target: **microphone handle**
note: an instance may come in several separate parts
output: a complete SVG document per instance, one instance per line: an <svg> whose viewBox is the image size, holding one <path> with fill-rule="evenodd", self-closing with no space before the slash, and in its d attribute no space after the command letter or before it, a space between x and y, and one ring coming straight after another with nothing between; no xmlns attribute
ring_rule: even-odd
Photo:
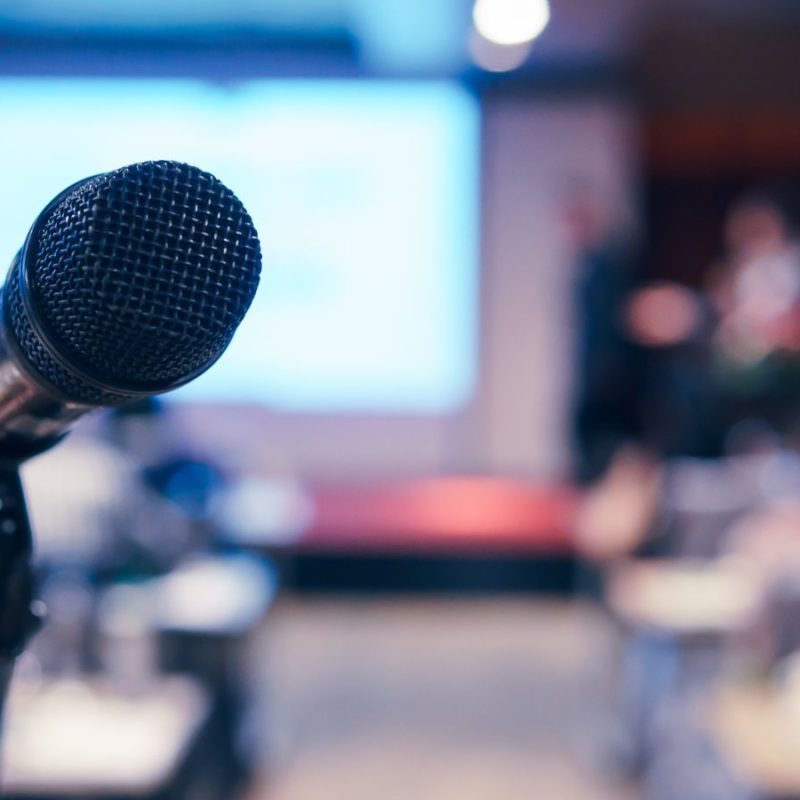
<svg viewBox="0 0 800 800"><path fill-rule="evenodd" d="M0 465L0 726L16 657L22 652L30 638L41 625L43 608L34 598L34 579L32 565L32 539L23 490L19 475L18 465L12 462L5 462Z"/></svg>
<svg viewBox="0 0 800 800"><path fill-rule="evenodd" d="M8 325L5 315L5 303L0 302L0 460L12 460L18 463L49 448L63 436L77 419L96 407L65 400L56 389L50 386L44 378L33 373L18 353L13 339L8 333Z"/></svg>

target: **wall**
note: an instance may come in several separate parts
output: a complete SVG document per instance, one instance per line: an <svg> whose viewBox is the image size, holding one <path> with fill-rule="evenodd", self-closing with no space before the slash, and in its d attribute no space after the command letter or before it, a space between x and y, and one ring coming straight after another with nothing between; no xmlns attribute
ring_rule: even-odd
<svg viewBox="0 0 800 800"><path fill-rule="evenodd" d="M552 101L499 96L487 100L484 116L481 374L480 388L472 404L452 417L318 416L279 415L257 407L211 413L206 409L183 409L179 422L212 452L237 453L240 461L254 468L295 472L314 478L351 478L464 471L559 477L568 464L568 421L571 375L571 265L573 260L560 210L567 185L586 182L614 208L631 208L636 167L634 116L619 103L600 100Z"/></svg>
<svg viewBox="0 0 800 800"><path fill-rule="evenodd" d="M551 103L502 100L487 107L485 141L484 265L485 285L485 374L483 407L484 433L482 447L486 468L494 472L557 475L567 469L571 383L573 254L564 220L563 205L569 187L583 186L605 199L613 214L629 217L633 202L636 162L635 124L632 114L619 104L599 101Z"/></svg>

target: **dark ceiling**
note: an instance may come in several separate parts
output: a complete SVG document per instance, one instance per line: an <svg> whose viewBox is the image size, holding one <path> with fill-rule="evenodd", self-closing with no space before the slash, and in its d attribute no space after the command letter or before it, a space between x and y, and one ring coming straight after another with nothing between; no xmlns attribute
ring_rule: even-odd
<svg viewBox="0 0 800 800"><path fill-rule="evenodd" d="M71 0L5 0L0 11L0 32L4 39L30 39L38 36L131 37L241 35L277 48L306 40L317 45L351 43L352 47L341 47L342 54L367 74L404 75L458 75L470 68L469 48L471 0L121 0L101 4ZM795 0L551 0L552 20L518 73L524 76L555 69L631 66L659 102L672 94L675 82L684 84L686 99L700 102L722 77L730 92L760 93L766 88L760 73L790 75L791 55L800 51L800 3Z"/></svg>

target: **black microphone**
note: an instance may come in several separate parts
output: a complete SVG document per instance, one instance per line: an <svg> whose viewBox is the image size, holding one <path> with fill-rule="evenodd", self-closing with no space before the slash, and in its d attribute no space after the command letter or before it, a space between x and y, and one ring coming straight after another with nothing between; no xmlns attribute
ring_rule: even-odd
<svg viewBox="0 0 800 800"><path fill-rule="evenodd" d="M259 241L250 216L236 196L215 177L192 166L170 161L154 161L132 165L80 181L62 192L38 216L11 267L2 294L2 316L0 320L0 459L19 461L46 448L61 437L76 419L96 407L119 405L135 398L165 392L187 383L210 367L224 351L254 298L262 268Z"/></svg>
<svg viewBox="0 0 800 800"><path fill-rule="evenodd" d="M222 354L251 303L259 281L261 263L260 246L252 221L238 198L212 175L181 162L157 161L137 164L80 181L62 192L40 213L10 268L0 301L0 712L15 658L38 624L39 612L32 600L31 539L17 464L56 442L80 416L97 407L110 406L176 388L202 373Z"/></svg>

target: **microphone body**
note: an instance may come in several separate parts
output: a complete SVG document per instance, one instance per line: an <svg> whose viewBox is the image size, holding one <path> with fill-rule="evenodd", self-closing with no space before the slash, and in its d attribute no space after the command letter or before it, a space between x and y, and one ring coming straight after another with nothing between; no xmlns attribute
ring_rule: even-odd
<svg viewBox="0 0 800 800"><path fill-rule="evenodd" d="M32 600L31 537L18 470L19 463L54 444L78 418L91 410L174 389L207 370L225 350L254 297L261 271L260 246L252 221L237 197L213 176L191 166L165 160L132 165L83 180L62 191L38 216L9 271L0 301L0 715L13 662L40 621L41 611Z"/></svg>

